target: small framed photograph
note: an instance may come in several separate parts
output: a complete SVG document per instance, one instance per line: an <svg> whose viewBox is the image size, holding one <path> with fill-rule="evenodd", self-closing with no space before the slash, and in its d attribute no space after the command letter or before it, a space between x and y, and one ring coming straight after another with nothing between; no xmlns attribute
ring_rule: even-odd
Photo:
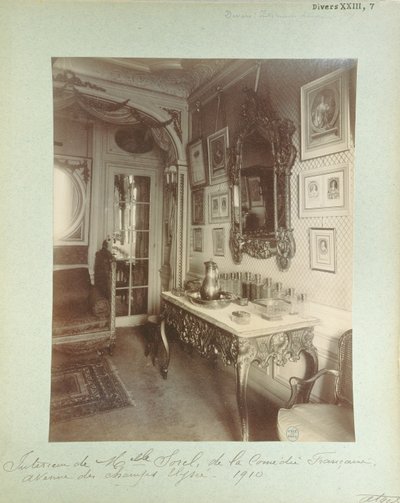
<svg viewBox="0 0 400 503"><path fill-rule="evenodd" d="M213 252L214 256L225 256L225 229L223 228L216 228L212 230Z"/></svg>
<svg viewBox="0 0 400 503"><path fill-rule="evenodd" d="M336 252L335 229L331 228L310 228L310 263L311 269L325 272L336 273Z"/></svg>
<svg viewBox="0 0 400 503"><path fill-rule="evenodd" d="M230 207L229 192L209 194L209 223L228 222L230 219Z"/></svg>
<svg viewBox="0 0 400 503"><path fill-rule="evenodd" d="M209 173L209 181L210 185L220 183L228 179L227 166L227 149L229 146L229 141L228 128L226 127L207 137Z"/></svg>
<svg viewBox="0 0 400 503"><path fill-rule="evenodd" d="M349 146L349 95L348 72L339 70L320 78L301 87L301 159L305 160L347 150Z"/></svg>
<svg viewBox="0 0 400 503"><path fill-rule="evenodd" d="M263 197L262 192L261 181L259 176L251 176L247 178L248 182L248 189L250 205L250 208L259 207L263 207L264 205Z"/></svg>
<svg viewBox="0 0 400 503"><path fill-rule="evenodd" d="M193 251L198 252L202 252L203 250L203 229L201 228L194 228L193 231Z"/></svg>
<svg viewBox="0 0 400 503"><path fill-rule="evenodd" d="M348 168L348 164L343 164L317 170L311 170L299 173L299 218L321 216L341 216L349 214L349 191Z"/></svg>
<svg viewBox="0 0 400 503"><path fill-rule="evenodd" d="M201 138L196 140L189 143L187 148L188 152L189 176L191 187L201 187L207 185L207 177L206 164L205 159L206 159L204 143Z"/></svg>
<svg viewBox="0 0 400 503"><path fill-rule="evenodd" d="M204 189L200 189L192 192L192 225L204 225L205 221L204 208Z"/></svg>

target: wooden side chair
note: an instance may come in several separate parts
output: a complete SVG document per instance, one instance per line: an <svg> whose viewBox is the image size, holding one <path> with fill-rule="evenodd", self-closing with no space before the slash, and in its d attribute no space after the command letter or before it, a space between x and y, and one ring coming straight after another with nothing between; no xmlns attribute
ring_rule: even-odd
<svg viewBox="0 0 400 503"><path fill-rule="evenodd" d="M309 379L300 379L293 376L290 380L292 393L286 408L281 408L278 413L277 426L279 440L284 441L317 442L348 442L355 441L353 410L352 372L352 330L348 330L340 337L338 347L339 364L337 370L329 369L323 369ZM334 403L305 403L303 391L308 388L313 386L317 379L326 375L334 376Z"/></svg>

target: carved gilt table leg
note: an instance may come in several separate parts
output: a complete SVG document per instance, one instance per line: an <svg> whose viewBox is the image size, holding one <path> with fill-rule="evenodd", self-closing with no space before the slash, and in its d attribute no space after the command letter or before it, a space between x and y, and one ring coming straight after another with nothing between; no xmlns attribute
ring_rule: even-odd
<svg viewBox="0 0 400 503"><path fill-rule="evenodd" d="M253 342L246 339L239 339L239 344L237 361L235 365L236 375L236 388L237 400L239 412L241 428L242 441L249 441L248 411L246 394L247 390L247 383L250 366L257 353L257 350Z"/></svg>

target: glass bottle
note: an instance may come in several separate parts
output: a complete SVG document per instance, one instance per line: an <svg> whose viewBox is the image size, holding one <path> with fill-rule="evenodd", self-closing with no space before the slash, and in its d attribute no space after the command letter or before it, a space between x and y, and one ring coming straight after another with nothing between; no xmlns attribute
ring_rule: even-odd
<svg viewBox="0 0 400 503"><path fill-rule="evenodd" d="M226 291L226 273L220 273L220 285L221 291Z"/></svg>
<svg viewBox="0 0 400 503"><path fill-rule="evenodd" d="M226 286L226 291L232 293L232 273L227 273Z"/></svg>
<svg viewBox="0 0 400 503"><path fill-rule="evenodd" d="M242 297L245 298L249 298L249 289L250 285L249 274L247 271L244 276L244 278L242 282Z"/></svg>
<svg viewBox="0 0 400 503"><path fill-rule="evenodd" d="M255 274L252 282L251 283L251 296L250 300L260 299L261 298L262 288L263 284L262 286L261 274Z"/></svg>
<svg viewBox="0 0 400 503"><path fill-rule="evenodd" d="M283 287L282 282L277 282L273 291L273 298L274 298L278 299L283 297Z"/></svg>
<svg viewBox="0 0 400 503"><path fill-rule="evenodd" d="M253 284L254 285L255 278L254 278L253 274L249 273L249 281L248 292L248 296L249 300L252 300L253 298L254 288Z"/></svg>
<svg viewBox="0 0 400 503"><path fill-rule="evenodd" d="M300 316L304 317L308 317L310 315L309 312L309 304L306 293L303 293L298 296L298 304L299 312Z"/></svg>
<svg viewBox="0 0 400 503"><path fill-rule="evenodd" d="M232 273L233 276L232 281L233 285L232 286L232 291L235 296L240 296L241 292L241 285L239 279L239 274L235 272L236 273Z"/></svg>
<svg viewBox="0 0 400 503"><path fill-rule="evenodd" d="M268 277L267 277L263 285L261 294L261 298L272 298L272 278Z"/></svg>
<svg viewBox="0 0 400 503"><path fill-rule="evenodd" d="M239 272L235 274L237 279L236 282L236 289L234 293L239 297L242 296L242 274L243 273Z"/></svg>
<svg viewBox="0 0 400 503"><path fill-rule="evenodd" d="M298 314L298 307L297 296L294 288L289 288L288 291L287 299L290 303L290 307L289 314L293 315Z"/></svg>

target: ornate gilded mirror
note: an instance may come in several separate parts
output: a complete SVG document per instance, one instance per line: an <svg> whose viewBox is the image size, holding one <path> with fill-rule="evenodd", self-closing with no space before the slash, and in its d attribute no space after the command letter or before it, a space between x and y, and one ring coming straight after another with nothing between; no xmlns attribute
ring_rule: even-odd
<svg viewBox="0 0 400 503"><path fill-rule="evenodd" d="M291 171L296 155L296 149L292 143L292 138L295 128L289 119L280 119L254 91L246 88L244 91L246 98L242 106L239 129L230 151L229 162L229 175L232 194L231 201L232 207L231 216L230 247L234 263L240 263L244 253L256 258L269 258L275 256L280 269L284 270L288 268L295 253L295 244L290 223L290 183Z"/></svg>

